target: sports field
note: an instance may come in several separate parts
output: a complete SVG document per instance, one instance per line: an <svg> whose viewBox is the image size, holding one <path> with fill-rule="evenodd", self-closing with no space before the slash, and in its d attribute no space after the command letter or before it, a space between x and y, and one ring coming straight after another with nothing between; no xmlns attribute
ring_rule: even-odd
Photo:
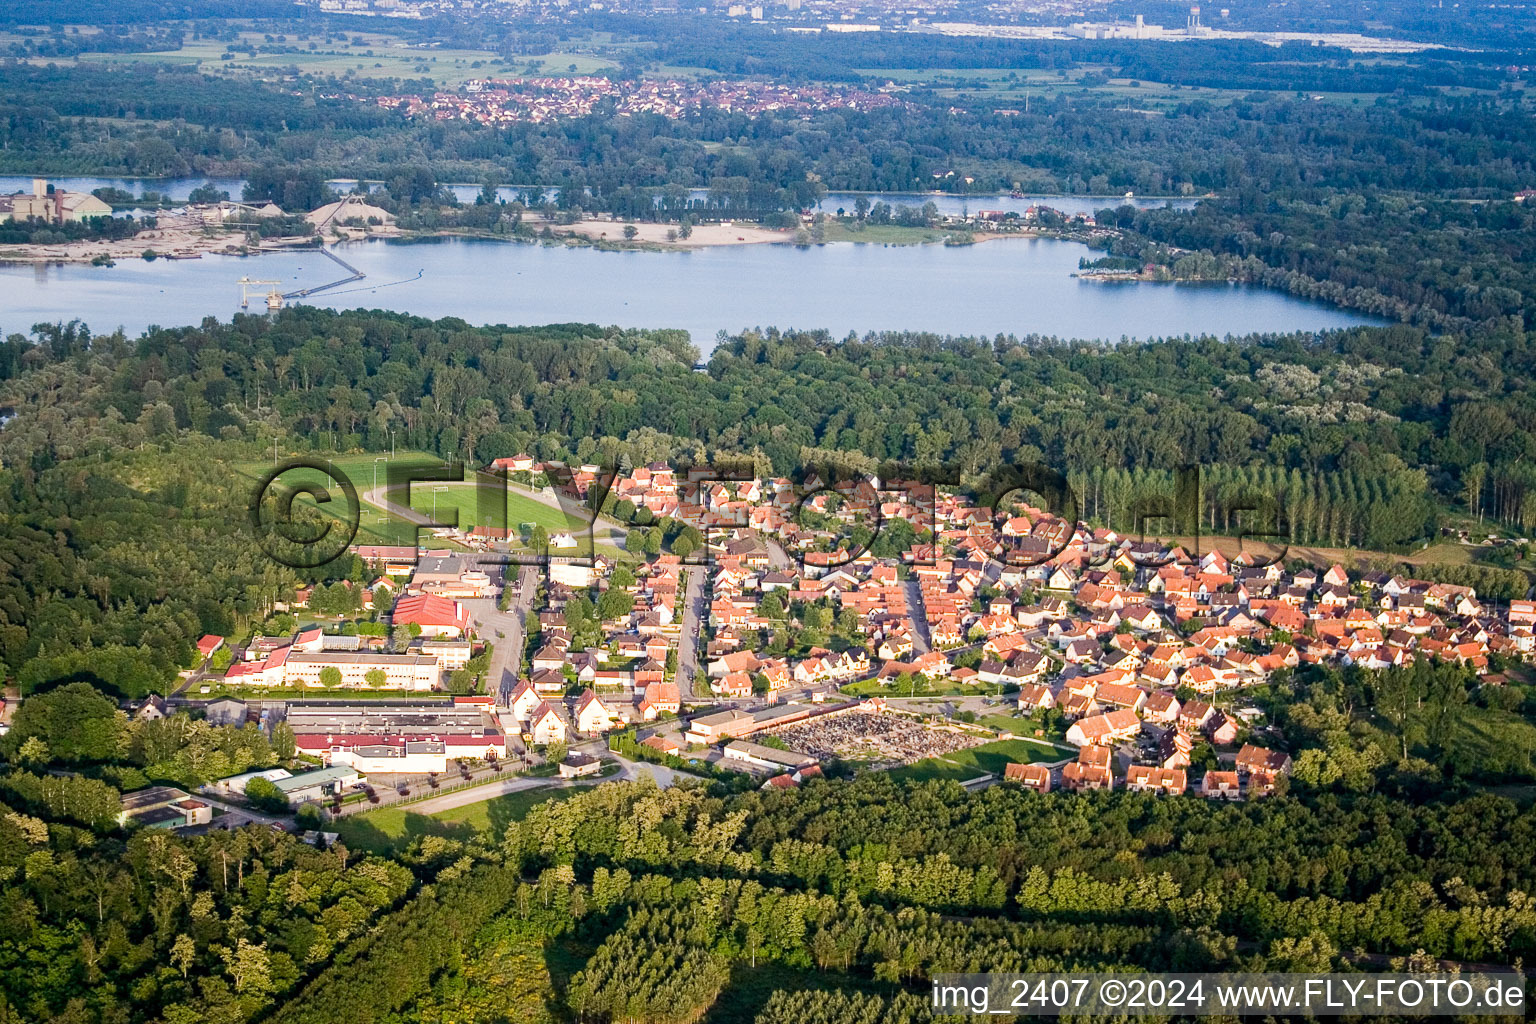
<svg viewBox="0 0 1536 1024"><path fill-rule="evenodd" d="M310 513L344 520L354 512L338 484L344 477L355 489L360 504L357 543L412 545L418 543L417 527L368 498L376 489L381 500L405 507L408 486L410 508L437 523L468 529L478 526L504 527L520 532L511 542L514 547L524 547L535 524L543 528L548 536L569 531L578 541L578 546L564 553L585 554L585 533L588 528L583 518L537 499L519 485L510 482L502 492L495 479L479 476L467 468L462 478L450 481L419 480L389 488L389 475L403 470L440 472L447 467L441 459L427 452L406 451L389 458L368 454L312 458L325 468L297 467L283 472L279 478L284 485L318 484L327 490L332 500L322 504L311 494L301 494L293 501L296 514ZM621 539L606 523L598 528L597 551L611 558L622 556ZM272 471L271 462L241 464L235 468L254 484Z"/></svg>

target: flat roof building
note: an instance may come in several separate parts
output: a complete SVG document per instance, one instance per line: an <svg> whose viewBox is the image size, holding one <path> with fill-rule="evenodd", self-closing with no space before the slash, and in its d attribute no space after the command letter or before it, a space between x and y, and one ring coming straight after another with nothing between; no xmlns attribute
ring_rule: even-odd
<svg viewBox="0 0 1536 1024"><path fill-rule="evenodd" d="M742 740L735 740L724 747L723 756L725 760L754 769L775 772L794 771L818 763L816 758L804 753L780 749Z"/></svg>
<svg viewBox="0 0 1536 1024"><path fill-rule="evenodd" d="M339 793L357 782L360 776L355 768L348 766L323 768L282 779L273 780L273 784L285 795L290 805L300 804L313 799L320 799L327 795Z"/></svg>
<svg viewBox="0 0 1536 1024"><path fill-rule="evenodd" d="M443 766L423 769L412 767L372 767L373 772L441 771L447 759L506 757L506 735L487 705L440 700L404 700L361 703L318 701L289 703L286 716L301 751L321 758L328 764L347 764L366 771L372 758L437 757L425 748L407 748L407 744L434 741L442 745ZM365 748L397 748L398 755L379 750L360 753ZM401 760L389 763L404 765L416 762Z"/></svg>

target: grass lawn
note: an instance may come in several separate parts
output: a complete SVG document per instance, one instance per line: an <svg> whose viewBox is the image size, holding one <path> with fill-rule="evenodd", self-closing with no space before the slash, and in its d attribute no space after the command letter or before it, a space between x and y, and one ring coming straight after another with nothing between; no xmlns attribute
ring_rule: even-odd
<svg viewBox="0 0 1536 1024"><path fill-rule="evenodd" d="M1020 739L998 741L949 754L948 758L963 765L972 765L983 771L1001 776L1006 765L1011 762L1027 763L1048 762L1059 760L1071 755L1055 748Z"/></svg>
<svg viewBox="0 0 1536 1024"><path fill-rule="evenodd" d="M505 794L431 815L413 811L411 806L384 808L338 819L331 826L349 848L373 853L386 854L402 849L418 836L431 835L466 840L480 833L492 833L510 822L522 820L534 807L547 801L568 799L581 791L573 788L541 788Z"/></svg>
<svg viewBox="0 0 1536 1024"><path fill-rule="evenodd" d="M578 533L586 528L583 520L509 487L505 492L505 509L497 502L498 491L493 482L472 481L461 483L413 483L410 488L410 507L443 523L457 523L462 529L480 525L516 527L527 522L543 526L549 535L563 530ZM387 500L403 506L405 488L400 487L386 493ZM482 511L482 497L489 500L487 507Z"/></svg>
<svg viewBox="0 0 1536 1024"><path fill-rule="evenodd" d="M442 460L427 452L402 452L392 461L375 461L378 457L372 454L339 456L329 460L319 455L305 456L330 465L330 471L298 467L284 472L279 479L291 486L307 483L324 485L331 494L331 501L319 505L310 494L301 494L295 501L295 511L316 510L330 518L347 519L354 510L336 483L342 477L352 482L361 504L356 542L361 543L413 546L416 542L414 527L363 501L363 495L372 488L375 478L383 487L387 465L442 466ZM250 480L253 487L272 470L272 462L235 463L234 470ZM293 457L290 453L280 453L282 459ZM417 489L429 486L418 484Z"/></svg>
<svg viewBox="0 0 1536 1024"><path fill-rule="evenodd" d="M898 780L929 781L937 779L950 779L962 783L980 776L984 773L973 765L964 765L940 758L928 758L910 764L891 769L890 774Z"/></svg>
<svg viewBox="0 0 1536 1024"><path fill-rule="evenodd" d="M479 832L493 832L493 824L503 825L508 822L522 820L534 807L547 802L559 802L577 795L581 790L572 788L526 790L512 793L442 812L433 816L439 820L465 825Z"/></svg>
<svg viewBox="0 0 1536 1024"><path fill-rule="evenodd" d="M825 241L830 242L851 242L867 244L898 245L909 245L940 242L949 232L941 230L890 224L888 225L866 224L862 230L853 230L851 225L829 218L825 225ZM920 206L921 202L906 204ZM872 200L881 201L875 196Z"/></svg>
<svg viewBox="0 0 1536 1024"><path fill-rule="evenodd" d="M841 689L843 693L860 696L882 696L888 698L963 696L972 696L995 693L996 687L981 687L953 682L947 680L934 684L918 680L914 686L902 686L892 682L883 685L879 679L867 679L848 684Z"/></svg>
<svg viewBox="0 0 1536 1024"><path fill-rule="evenodd" d="M951 779L961 783L990 773L1000 777L1009 762L1029 763L1058 761L1070 754L1036 742L1016 739L994 742L948 754L941 758L929 758L890 770L891 776L901 780L929 781L935 779Z"/></svg>

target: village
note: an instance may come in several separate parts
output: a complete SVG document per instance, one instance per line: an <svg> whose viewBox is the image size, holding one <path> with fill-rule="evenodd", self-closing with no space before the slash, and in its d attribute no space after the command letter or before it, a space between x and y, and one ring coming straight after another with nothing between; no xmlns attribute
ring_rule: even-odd
<svg viewBox="0 0 1536 1024"><path fill-rule="evenodd" d="M540 123L589 115L606 103L620 116L656 115L675 120L707 108L751 116L772 112L801 113L841 109L862 111L900 105L901 101L887 93L823 85L792 86L764 81L693 81L678 79L648 79L627 83L595 75L471 80L456 92L440 91L428 97L416 95L390 95L371 99L383 108L398 110L409 117L424 116L437 120L464 120L488 126L518 122Z"/></svg>
<svg viewBox="0 0 1536 1024"><path fill-rule="evenodd" d="M1240 801L1275 793L1294 761L1250 695L1279 673L1318 663L1380 671L1426 660L1463 665L1497 686L1490 664L1519 661L1536 650L1536 601L1484 605L1472 588L1333 566L1242 565L1214 547L1197 558L1180 548L1069 522L1019 501L984 508L930 486L857 475L848 480L719 479L653 462L612 479L611 500L630 521L672 531L671 550L582 557L576 535L552 536L546 565L491 565L507 530L435 528L428 547L358 545L352 550L377 573L360 591L356 629L305 627L288 636L256 636L235 648L216 635L199 642L203 665L174 702L229 721L288 722L299 752L336 778L330 799L340 814L342 789L368 785L398 788L456 770L546 763L563 778L587 777L615 759L629 776L650 770L660 781L741 774L766 788L791 788L826 771L889 771L906 778L954 778L969 789L1004 783L1044 792L1116 789ZM585 500L603 474L598 466L547 465L521 454L486 467ZM285 610L302 613L315 591L301 588ZM136 714L168 714L168 702L152 697Z"/></svg>

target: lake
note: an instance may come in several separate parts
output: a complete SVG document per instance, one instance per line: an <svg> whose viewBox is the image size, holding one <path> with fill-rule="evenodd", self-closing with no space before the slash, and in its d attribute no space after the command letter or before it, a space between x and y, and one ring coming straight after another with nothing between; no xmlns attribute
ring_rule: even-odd
<svg viewBox="0 0 1536 1024"><path fill-rule="evenodd" d="M1002 333L1110 340L1326 329L1379 322L1352 312L1251 286L1093 282L1071 277L1086 246L1049 239L1005 239L968 246L837 244L801 249L786 245L744 245L675 252L613 251L460 239L412 243L371 240L335 246L336 253L368 275L364 280L301 301L333 308L381 308L436 318L454 316L475 324L580 322L688 330L701 351L712 349L717 332L754 327L825 328L835 336L874 330L909 330L990 336ZM75 264L0 266L0 332L26 331L35 323L80 318L98 333L122 327L132 337L147 327L195 324L207 315L225 319L239 311L239 277L279 280L284 292L321 285L344 276L341 269L312 250L247 256L208 256L195 260L124 260L109 268Z"/></svg>

